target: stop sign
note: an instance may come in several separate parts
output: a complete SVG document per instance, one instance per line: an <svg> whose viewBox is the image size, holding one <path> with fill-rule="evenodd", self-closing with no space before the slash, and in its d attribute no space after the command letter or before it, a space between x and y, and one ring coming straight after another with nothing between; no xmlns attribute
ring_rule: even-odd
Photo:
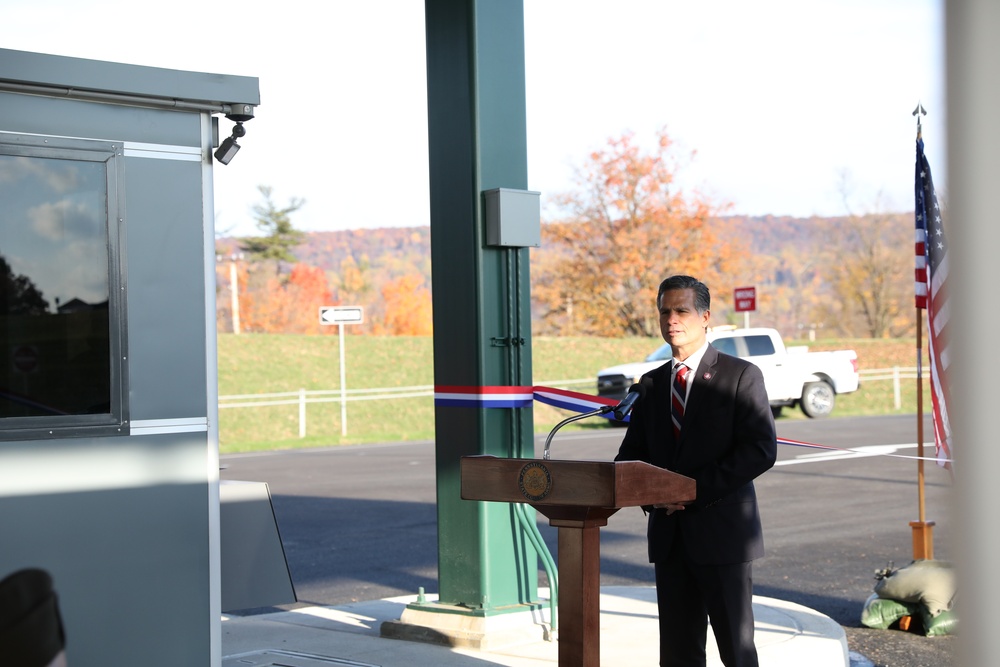
<svg viewBox="0 0 1000 667"><path fill-rule="evenodd" d="M22 345L15 348L12 355L12 361L14 369L23 373L30 373L38 370L39 360L38 350L35 346Z"/></svg>

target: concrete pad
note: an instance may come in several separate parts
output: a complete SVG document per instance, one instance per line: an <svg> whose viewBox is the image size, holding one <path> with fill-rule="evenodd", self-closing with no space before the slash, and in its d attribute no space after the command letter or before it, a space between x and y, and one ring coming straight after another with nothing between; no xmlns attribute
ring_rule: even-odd
<svg viewBox="0 0 1000 667"><path fill-rule="evenodd" d="M224 616L222 625L223 667L269 667L276 664L315 667L326 665L359 665L365 667L409 667L416 665L479 667L493 666L532 667L558 664L558 641L546 641L538 630L538 615L525 615L526 622L532 625L523 642L504 643L484 650L394 639L379 636L384 622L398 622L415 595L332 607L308 607L277 613L246 617ZM755 596L756 641L761 664L770 667L849 667L850 663L845 633L839 624L811 609L785 601ZM658 661L658 629L654 587L602 587L601 592L601 661L603 665L655 665ZM709 632L708 666L722 667ZM272 659L266 654L269 650L283 657ZM542 620L548 622L547 607Z"/></svg>

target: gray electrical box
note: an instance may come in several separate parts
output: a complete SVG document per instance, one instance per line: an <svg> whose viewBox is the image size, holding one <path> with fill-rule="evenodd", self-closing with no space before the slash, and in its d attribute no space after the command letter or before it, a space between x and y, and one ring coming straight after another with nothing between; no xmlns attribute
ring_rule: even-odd
<svg viewBox="0 0 1000 667"><path fill-rule="evenodd" d="M485 200L485 214L487 234L487 244L491 246L512 247L540 247L540 192L500 188L484 192Z"/></svg>

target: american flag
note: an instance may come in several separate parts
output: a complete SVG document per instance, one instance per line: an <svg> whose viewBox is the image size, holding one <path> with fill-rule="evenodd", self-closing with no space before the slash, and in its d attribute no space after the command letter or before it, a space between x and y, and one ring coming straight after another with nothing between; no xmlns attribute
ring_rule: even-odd
<svg viewBox="0 0 1000 667"><path fill-rule="evenodd" d="M941 215L932 180L930 167L924 153L923 139L918 138L916 145L915 192L915 245L916 253L915 276L915 291L916 307L927 310L928 340L936 459L947 468L952 458L951 430L948 411L950 390L948 376L950 335L949 330L950 313L947 284L949 265Z"/></svg>

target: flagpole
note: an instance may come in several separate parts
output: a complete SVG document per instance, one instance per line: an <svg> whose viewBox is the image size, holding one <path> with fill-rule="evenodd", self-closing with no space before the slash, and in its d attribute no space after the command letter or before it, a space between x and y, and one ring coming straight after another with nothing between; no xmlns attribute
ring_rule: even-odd
<svg viewBox="0 0 1000 667"><path fill-rule="evenodd" d="M917 378L917 436L918 450L917 454L918 508L919 521L911 521L913 552L913 560L933 559L933 521L926 521L925 498L924 451L923 396L922 365L922 316L921 309L917 307L916 312L917 333L916 338Z"/></svg>
<svg viewBox="0 0 1000 667"><path fill-rule="evenodd" d="M922 314L921 309L918 305L916 312L917 409L917 433L918 457L917 462L918 470L917 474L918 488L918 521L911 521L913 553L913 560L933 559L933 531L934 521L926 522L925 505L923 398L922 361ZM917 119L917 141L921 141L921 115L927 114L919 102L917 108L912 112Z"/></svg>

